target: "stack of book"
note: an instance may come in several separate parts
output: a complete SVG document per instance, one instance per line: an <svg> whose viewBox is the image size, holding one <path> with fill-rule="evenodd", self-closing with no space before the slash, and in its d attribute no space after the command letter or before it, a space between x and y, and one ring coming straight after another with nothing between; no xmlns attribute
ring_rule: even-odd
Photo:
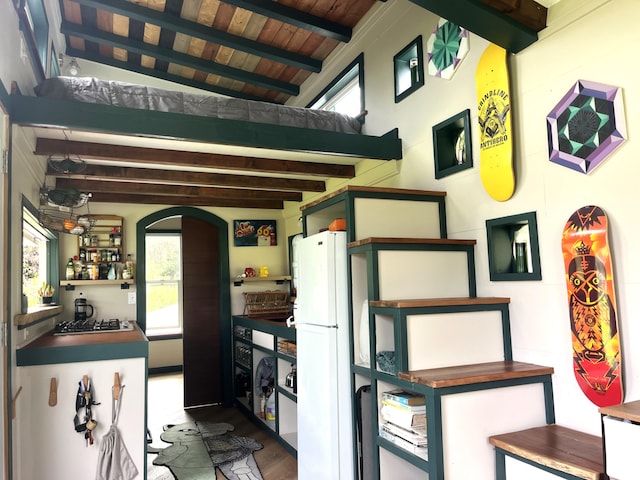
<svg viewBox="0 0 640 480"><path fill-rule="evenodd" d="M383 421L380 427L379 435L397 446L427 460L426 409L425 400L423 396L399 389L382 393L380 412Z"/></svg>

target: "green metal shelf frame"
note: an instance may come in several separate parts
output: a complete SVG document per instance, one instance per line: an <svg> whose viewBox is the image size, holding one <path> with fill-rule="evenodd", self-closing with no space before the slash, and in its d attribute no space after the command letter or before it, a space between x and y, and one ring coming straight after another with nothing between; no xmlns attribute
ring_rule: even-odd
<svg viewBox="0 0 640 480"><path fill-rule="evenodd" d="M429 194L429 192L421 193L416 191L402 192L401 190L387 191L383 189L379 191L373 190L359 190L355 187L341 192L313 206L306 208L302 211L302 217L303 233L305 237L309 234L307 225L308 217L328 208L329 207L343 204L344 217L346 221L347 241L348 243L356 240L355 223L355 200L359 198L364 198L384 200L404 200L409 201L437 203L439 214L439 224L440 238L447 238L446 212L445 209L445 196Z"/></svg>

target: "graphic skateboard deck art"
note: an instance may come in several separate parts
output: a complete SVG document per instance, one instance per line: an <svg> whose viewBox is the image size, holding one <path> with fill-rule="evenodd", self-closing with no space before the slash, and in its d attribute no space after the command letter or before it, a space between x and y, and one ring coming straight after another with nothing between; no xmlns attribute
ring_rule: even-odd
<svg viewBox="0 0 640 480"><path fill-rule="evenodd" d="M515 178L513 166L513 151L511 117L511 103L506 55L506 50L494 44L490 44L481 56L476 71L476 83L478 107L478 118L480 133L480 175L483 186L489 195L497 201L506 201L513 195L515 188Z"/></svg>
<svg viewBox="0 0 640 480"><path fill-rule="evenodd" d="M616 305L611 257L608 245L608 225L607 216L599 206L585 206L573 213L565 225L562 237L562 248L565 266L573 351L573 364L575 377L584 394L596 405L600 407L613 405L621 403L623 399L621 368L621 355L616 313Z"/></svg>

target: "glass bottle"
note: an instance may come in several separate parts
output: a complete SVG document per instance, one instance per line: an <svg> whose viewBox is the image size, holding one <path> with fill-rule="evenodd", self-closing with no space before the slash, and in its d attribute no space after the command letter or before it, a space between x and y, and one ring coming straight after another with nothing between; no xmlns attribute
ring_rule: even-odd
<svg viewBox="0 0 640 480"><path fill-rule="evenodd" d="M65 276L66 280L72 280L74 279L75 271L74 265L73 258L70 257L66 265L66 267Z"/></svg>

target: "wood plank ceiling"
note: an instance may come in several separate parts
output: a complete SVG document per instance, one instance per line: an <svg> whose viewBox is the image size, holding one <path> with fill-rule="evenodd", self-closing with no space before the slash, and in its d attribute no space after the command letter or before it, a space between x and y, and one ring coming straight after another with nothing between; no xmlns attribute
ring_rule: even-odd
<svg viewBox="0 0 640 480"><path fill-rule="evenodd" d="M67 55L135 72L223 95L283 104L298 93L300 85L311 75L321 71L322 63L337 46L351 39L352 29L375 4L376 0L137 0L61 0L61 32L65 37ZM282 209L285 201L302 201L302 192L323 192L326 178L351 178L355 176L354 162L322 163L155 148L68 140L39 137L35 154L83 158L89 166L80 174L62 174L49 167L46 175L56 179L56 188L71 188L92 193L92 201L122 203L140 203ZM471 4L488 4L493 15L513 25L513 0L459 0ZM430 1L410 0L431 10ZM534 0L521 0L530 5Z"/></svg>

